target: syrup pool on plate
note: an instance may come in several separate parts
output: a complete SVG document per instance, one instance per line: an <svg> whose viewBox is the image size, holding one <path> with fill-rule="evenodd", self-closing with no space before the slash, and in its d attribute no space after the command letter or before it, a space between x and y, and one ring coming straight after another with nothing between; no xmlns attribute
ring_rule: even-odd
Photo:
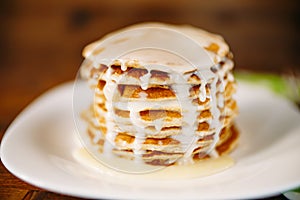
<svg viewBox="0 0 300 200"><path fill-rule="evenodd" d="M76 150L73 155L77 161L96 172L95 176L108 175L112 176L116 176L120 178L141 179L167 180L185 179L192 178L196 178L203 177L215 174L223 171L233 166L235 161L230 157L226 155L215 158L198 161L193 164L185 165L174 165L162 168L153 172L146 173L140 174L136 174L136 175L119 172L102 164L91 155L88 151L83 148L79 148L81 149Z"/></svg>

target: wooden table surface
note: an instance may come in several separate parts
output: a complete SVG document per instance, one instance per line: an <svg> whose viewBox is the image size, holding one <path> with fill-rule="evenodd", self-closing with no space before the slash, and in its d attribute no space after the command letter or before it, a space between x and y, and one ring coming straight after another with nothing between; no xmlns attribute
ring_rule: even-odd
<svg viewBox="0 0 300 200"><path fill-rule="evenodd" d="M218 1L176 0L172 1L150 0L141 1L137 0L129 0L125 1L119 0L102 1L94 0L67 0L63 1L57 0L47 1L25 0L1 0L0 5L0 89L1 93L0 100L0 140L9 125L23 108L43 92L56 85L74 79L82 61L81 52L85 45L111 31L130 24L143 21L160 21L174 23L186 23L198 26L213 32L221 33L230 45L235 55L236 70L243 70L260 71L274 73L282 73L299 70L300 62L299 53L300 18L298 0L275 0L271 1L231 0ZM0 168L0 199L75 199L75 198L52 193L29 185L10 174L1 163ZM271 197L279 200L282 196Z"/></svg>

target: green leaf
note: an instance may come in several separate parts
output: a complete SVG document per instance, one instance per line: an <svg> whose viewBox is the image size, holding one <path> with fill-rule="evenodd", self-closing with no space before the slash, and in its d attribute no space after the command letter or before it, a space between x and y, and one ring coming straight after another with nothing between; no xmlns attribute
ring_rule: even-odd
<svg viewBox="0 0 300 200"><path fill-rule="evenodd" d="M289 87L286 81L283 77L273 74L254 73L242 72L237 72L234 74L238 81L239 80L255 83L258 84L262 84L270 88L270 89L276 93L283 95L288 95Z"/></svg>

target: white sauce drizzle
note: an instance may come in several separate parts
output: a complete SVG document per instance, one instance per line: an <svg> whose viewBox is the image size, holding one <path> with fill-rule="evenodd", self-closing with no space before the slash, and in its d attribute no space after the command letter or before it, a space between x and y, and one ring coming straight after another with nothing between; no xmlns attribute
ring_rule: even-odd
<svg viewBox="0 0 300 200"><path fill-rule="evenodd" d="M148 71L146 74L141 77L140 78L141 83L141 87L144 91L145 90L148 88L149 82L151 75L152 74Z"/></svg>
<svg viewBox="0 0 300 200"><path fill-rule="evenodd" d="M232 73L230 71L229 73L228 71L227 76L228 81L233 82L234 81L234 77Z"/></svg>
<svg viewBox="0 0 300 200"><path fill-rule="evenodd" d="M127 66L125 62L126 61L121 60L117 60L121 63L121 69L122 71L126 71L127 70Z"/></svg>
<svg viewBox="0 0 300 200"><path fill-rule="evenodd" d="M205 77L199 72L199 68L195 73L201 80L201 82L199 90L200 90L199 93L199 99L202 103L203 102L205 101L207 96L206 95L206 89L207 81Z"/></svg>
<svg viewBox="0 0 300 200"><path fill-rule="evenodd" d="M197 117L199 113L199 106L193 104L191 98L186 98L190 96L189 92L191 85L187 83L188 77L166 70L175 84L171 85L176 95L178 103L181 105L182 111L182 133L173 137L181 142L182 148L185 152L183 158L176 162L183 164L193 163L193 152L198 146L197 141L206 134L205 132L201 132L196 135L195 133L198 124ZM208 78L201 74L199 68L195 73L201 80L201 84L199 88L199 95L198 97L201 102L205 102L206 98L210 98L210 108L213 118L206 120L209 124L211 129L215 130L213 141L209 151L211 156L215 157L219 155L214 149L219 139L219 136L222 126L219 118L221 114L219 108L224 108L224 98L223 94L224 90L223 70L219 70L210 86L210 95L207 97L206 88ZM119 81L122 79L122 75L118 77L112 74L112 69L110 66L105 74L106 85L103 90L103 92L107 100L106 105L107 110L106 115L107 132L106 137L107 142L104 145L104 150L105 154L111 154L112 150L115 146L115 140L117 133L115 129L115 123L113 113L113 97ZM136 135L133 144L133 148L136 160L138 162L142 161L142 156L145 151L141 149L145 140L145 133L144 124L140 117L139 112L147 108L143 103L131 102L127 102L127 108L130 112L130 119L136 130ZM140 78L141 86L143 90L147 89L149 85L151 74L151 69L146 67L148 72ZM153 120L153 123L157 133L163 128L163 119ZM120 60L121 64L121 69L126 72L127 68L126 63ZM139 94L143 101L147 98L147 94L143 92ZM97 134L94 140L95 143L99 141L101 134ZM228 73L228 77L232 74Z"/></svg>
<svg viewBox="0 0 300 200"><path fill-rule="evenodd" d="M132 102L127 102L128 104L128 109L130 113L130 118L131 122L136 130L135 137L133 144L133 149L135 157L134 161L138 163L142 163L142 157L145 152L142 148L145 141L146 137L145 131L143 127L144 125L142 122L140 115L140 111L142 111L144 107L137 107L136 104L132 104ZM144 79L141 79L142 83L141 84L143 90L146 90L148 87L150 75L150 73L146 74ZM121 67L122 71L128 70L125 62L121 62ZM141 98L143 99L147 97L147 93L143 92L141 93L140 94Z"/></svg>
<svg viewBox="0 0 300 200"><path fill-rule="evenodd" d="M215 130L213 141L209 150L210 156L214 157L218 156L218 154L214 148L217 141L219 137L219 133L221 129L220 127L221 125L219 122L220 112L217 106L217 101L216 97L217 90L216 86L218 79L218 77L215 77L215 78L211 84L211 91L210 89L211 96L211 100L210 102L211 106L211 110L213 118L212 122L210 125L210 129L214 128Z"/></svg>
<svg viewBox="0 0 300 200"><path fill-rule="evenodd" d="M180 141L184 155L178 162L180 164L184 164L193 163L193 152L198 146L197 141L204 136L204 133L194 134L197 128L197 117L199 113L198 106L193 104L191 98L188 98L190 95L189 91L191 86L188 82L188 77L167 70L172 80L178 84L173 84L172 87L177 97L178 102L182 108L182 130L181 134L173 137ZM112 75L112 70L110 66L105 74L107 82L103 90L107 100L106 102L107 112L106 120L107 122L107 132L106 139L107 141L104 146L104 152L108 153L112 152L112 148L114 148L115 144L116 131L113 128L115 123L112 116L113 110L113 95L116 88L121 77L116 78L116 77ZM214 148L219 138L219 134L222 127L219 120L220 114L218 107L222 108L224 105L224 99L221 93L216 92L219 91L224 91L222 78L220 86L217 89L217 82L220 76L216 76L211 84L210 97L210 105L213 118L212 120L207 120L211 129L215 129L214 139L212 143L210 155L216 156ZM143 153L142 147L145 140L145 131L143 126L145 126L140 117L139 112L145 109L145 105L128 102L127 107L130 112L130 119L135 128L136 132L135 139L133 143L133 149L137 163L141 161ZM201 102L205 101L207 97L206 90L207 80L208 78L201 74L200 69L194 74L197 74L201 80L201 84L199 90L199 95L198 97ZM151 76L150 72L150 68L144 65L149 72L140 78L142 90L146 90L148 88L149 82ZM160 131L163 126L163 121L159 119L154 121L153 121L156 131L156 133ZM121 70L127 70L126 64L121 61ZM141 98L145 100L146 96L146 93L141 93Z"/></svg>
<svg viewBox="0 0 300 200"><path fill-rule="evenodd" d="M192 154L196 146L198 140L198 136L195 135L197 115L197 106L192 103L192 99L187 98L190 96L190 91L189 93L190 86L187 82L188 78L182 75L174 73L172 73L171 76L177 84L171 85L174 90L177 98L181 107L181 108L185 108L186 111L181 111L182 117L182 127L181 134L179 135L174 136L175 139L180 141L184 155L181 159L177 161L180 164L186 164L193 163Z"/></svg>
<svg viewBox="0 0 300 200"><path fill-rule="evenodd" d="M163 126L163 119L161 118L159 119L157 119L153 121L154 125L156 131L155 134L160 132Z"/></svg>
<svg viewBox="0 0 300 200"><path fill-rule="evenodd" d="M95 135L93 141L95 144L102 138L102 132L98 130L96 130Z"/></svg>
<svg viewBox="0 0 300 200"><path fill-rule="evenodd" d="M224 99L224 95L222 93L218 93L218 106L219 108L223 108L224 106L225 101L224 103L225 100Z"/></svg>
<svg viewBox="0 0 300 200"><path fill-rule="evenodd" d="M107 110L105 118L106 118L106 125L107 129L106 136L105 135L106 141L104 142L104 146L103 151L105 155L110 156L112 155L112 151L115 146L115 141L117 134L117 133L114 129L114 124L112 119L113 119L114 108L113 107L113 99L115 92L117 88L117 84L113 81L117 81L117 79L121 79L121 77L119 77L113 76L111 67L109 67L104 75L107 81L103 89L103 92L106 98L106 108Z"/></svg>
<svg viewBox="0 0 300 200"><path fill-rule="evenodd" d="M222 73L221 75L219 70L216 76L211 84L211 91L210 89L211 96L211 102L210 100L211 107L211 111L213 118L212 122L209 126L215 130L213 141L209 150L208 151L211 157L218 157L218 153L215 148L217 143L219 140L220 133L223 126L223 125L220 120L221 112L220 108L223 108L224 104L224 99L223 92L225 87L224 86L224 79Z"/></svg>

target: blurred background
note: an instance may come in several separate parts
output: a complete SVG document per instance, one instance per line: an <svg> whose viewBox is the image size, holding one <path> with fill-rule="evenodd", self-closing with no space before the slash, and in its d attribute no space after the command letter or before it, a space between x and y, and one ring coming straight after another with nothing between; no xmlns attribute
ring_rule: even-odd
<svg viewBox="0 0 300 200"><path fill-rule="evenodd" d="M192 0L174 0L170 1L154 0L111 0L107 1L93 0L49 0L45 1L31 0L1 0L0 7L0 58L1 122L1 126L6 125L7 121L3 122L2 115L7 120L12 120L17 112L43 91L57 84L74 78L82 60L81 51L85 45L116 29L138 22L149 21L159 21L180 24L191 24L222 35L230 45L235 56L236 70L246 70L282 73L300 68L300 16L298 0L225 0L221 1L217 0L202 1Z"/></svg>
<svg viewBox="0 0 300 200"><path fill-rule="evenodd" d="M33 0L0 0L0 89L1 93L0 104L0 119L1 137L9 124L20 111L35 98L46 90L60 83L74 79L82 61L81 52L84 46L93 41L112 31L134 23L146 21L159 21L180 24L189 24L197 26L212 32L221 34L230 45L235 57L236 70L247 70L257 72L264 72L280 74L299 71L300 65L300 21L299 0L225 0L221 1L217 0L202 1L192 0L171 0L167 1L157 0L110 0L106 1L96 0L47 0L43 1Z"/></svg>

